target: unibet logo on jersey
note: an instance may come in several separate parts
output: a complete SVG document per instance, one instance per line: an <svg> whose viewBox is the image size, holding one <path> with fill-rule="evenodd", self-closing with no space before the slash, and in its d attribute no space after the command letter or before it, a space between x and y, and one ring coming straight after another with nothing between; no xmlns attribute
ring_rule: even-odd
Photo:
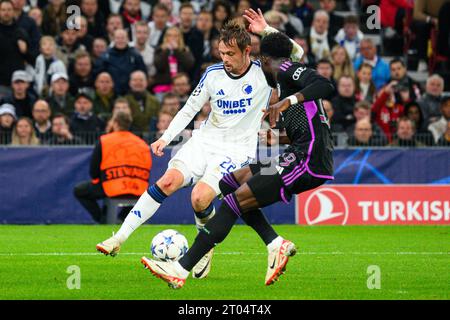
<svg viewBox="0 0 450 320"><path fill-rule="evenodd" d="M236 100L226 100L220 99L216 101L216 104L218 108L223 109L223 114L227 115L228 114L233 114L244 113L246 112L246 108L251 106L251 104L252 98L242 98L244 99Z"/></svg>

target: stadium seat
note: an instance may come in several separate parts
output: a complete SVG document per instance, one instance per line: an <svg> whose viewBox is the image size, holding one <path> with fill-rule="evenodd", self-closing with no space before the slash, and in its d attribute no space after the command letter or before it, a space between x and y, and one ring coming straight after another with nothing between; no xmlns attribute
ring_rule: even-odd
<svg viewBox="0 0 450 320"><path fill-rule="evenodd" d="M116 209L126 207L131 207L135 205L138 200L138 198L122 197L116 197L114 198L105 198L104 200L104 204L106 207L107 213L106 220L106 224L116 224L117 222L117 217L118 213Z"/></svg>

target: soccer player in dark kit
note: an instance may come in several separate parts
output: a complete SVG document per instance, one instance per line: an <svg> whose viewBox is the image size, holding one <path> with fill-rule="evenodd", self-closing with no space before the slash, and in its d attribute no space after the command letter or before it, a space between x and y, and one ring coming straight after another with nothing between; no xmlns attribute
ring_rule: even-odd
<svg viewBox="0 0 450 320"><path fill-rule="evenodd" d="M293 195L318 187L327 181L333 179L332 137L327 117L322 105L321 98L325 98L335 90L331 83L312 69L306 68L303 64L292 62L289 58L293 45L283 33L274 33L266 36L261 43L261 59L264 72L269 85L278 88L280 102L270 106L266 113L269 117L270 126L274 128L279 120L285 129L287 135L281 139L289 140L289 147L278 157L275 165L265 165L261 163L252 164L225 176L219 183L224 199L216 216L211 219L199 233L189 251L178 262L159 262L144 257L140 260L154 275L168 283L171 288L181 288L194 265L213 247L224 240L239 217L245 212L254 212L256 216L263 214L259 209L280 201L288 202ZM261 218L263 232L257 232L267 244L280 238L279 243L274 243L275 250L269 251L269 263L265 284L270 286L284 272L289 256L295 255L296 247L292 242L279 237L265 220Z"/></svg>

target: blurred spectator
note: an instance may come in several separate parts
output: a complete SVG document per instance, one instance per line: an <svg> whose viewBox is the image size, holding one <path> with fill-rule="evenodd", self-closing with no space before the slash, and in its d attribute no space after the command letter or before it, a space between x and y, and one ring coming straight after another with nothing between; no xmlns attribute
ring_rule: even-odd
<svg viewBox="0 0 450 320"><path fill-rule="evenodd" d="M101 72L97 77L95 83L95 94L93 103L94 105L94 112L98 117L104 121L110 117L111 115L113 103L116 98L114 90L114 83L112 78L110 74L106 72Z"/></svg>
<svg viewBox="0 0 450 320"><path fill-rule="evenodd" d="M405 147L421 147L426 146L420 142L415 139L415 130L416 130L414 122L409 119L405 117L401 117L398 121L396 133L396 136L390 145L390 146Z"/></svg>
<svg viewBox="0 0 450 320"><path fill-rule="evenodd" d="M182 33L184 42L188 47L194 58L194 64L192 68L191 74L192 78L196 80L200 78L200 68L203 62L204 43L203 34L196 28L195 23L195 14L193 6L191 3L183 3L180 7L179 15L180 19L179 27Z"/></svg>
<svg viewBox="0 0 450 320"><path fill-rule="evenodd" d="M158 115L158 119L156 127L157 127L157 131L153 141L157 140L162 136L169 126L174 117L172 114L166 111L161 110Z"/></svg>
<svg viewBox="0 0 450 320"><path fill-rule="evenodd" d="M360 51L360 43L364 36L364 34L360 31L359 26L359 21L357 16L352 15L345 18L344 23L344 28L340 29L335 38L335 40L340 46L344 47L352 61L356 58Z"/></svg>
<svg viewBox="0 0 450 320"><path fill-rule="evenodd" d="M444 80L440 75L434 74L427 79L425 92L422 96L418 101L420 106L426 123L429 124L437 120L441 115L440 108L442 95L444 90Z"/></svg>
<svg viewBox="0 0 450 320"><path fill-rule="evenodd" d="M169 14L169 21L170 25L176 25L179 23L179 19L178 15L180 6L180 1L178 0L158 0L158 3L164 5L168 8ZM188 1L184 1L182 2L186 2Z"/></svg>
<svg viewBox="0 0 450 320"><path fill-rule="evenodd" d="M307 40L305 36L295 35L297 36L294 36L293 40L297 43L303 48L304 52L304 53L300 62L304 64L308 67L314 69L316 66L316 60L314 55L310 52Z"/></svg>
<svg viewBox="0 0 450 320"><path fill-rule="evenodd" d="M5 103L0 105L0 144L3 145L10 144L11 142L11 137L15 122L17 118L15 113L15 109L13 105Z"/></svg>
<svg viewBox="0 0 450 320"><path fill-rule="evenodd" d="M51 86L49 95L46 99L50 106L53 114L61 113L67 116L69 116L73 113L74 109L73 105L74 103L74 98L70 95L69 90L69 79L66 73L57 73L52 76L51 81Z"/></svg>
<svg viewBox="0 0 450 320"><path fill-rule="evenodd" d="M427 128L420 106L417 102L413 101L405 105L405 111L404 113L407 118L414 122L415 129L415 138L419 141L426 145L434 145L433 136Z"/></svg>
<svg viewBox="0 0 450 320"><path fill-rule="evenodd" d="M41 144L45 144L51 139L52 133L51 123L50 119L51 115L51 110L49 104L44 100L39 100L34 104L32 114L33 112L33 125L37 138L40 140Z"/></svg>
<svg viewBox="0 0 450 320"><path fill-rule="evenodd" d="M172 80L172 93L176 94L179 98L181 104L184 105L188 99L191 92L191 87L190 80L188 74L184 73L179 73L173 77Z"/></svg>
<svg viewBox="0 0 450 320"><path fill-rule="evenodd" d="M37 57L35 67L35 75L34 84L35 90L39 96L44 96L48 95L49 88L52 75L56 73L67 73L66 67L63 62L56 57L56 44L54 38L50 36L43 36L40 41L40 50L41 54Z"/></svg>
<svg viewBox="0 0 450 320"><path fill-rule="evenodd" d="M232 9L228 1L222 0L216 0L213 4L212 10L213 16L213 22L214 28L220 32L221 29L224 25L231 17L232 13Z"/></svg>
<svg viewBox="0 0 450 320"><path fill-rule="evenodd" d="M81 0L81 4L80 6L82 15L85 16L88 22L88 33L93 37L106 37L105 28L105 18L103 14L99 9L98 2L97 0Z"/></svg>
<svg viewBox="0 0 450 320"><path fill-rule="evenodd" d="M329 31L329 16L326 11L322 10L315 11L314 17L311 28L307 31L306 31L309 48L317 60L325 58L330 58L331 53L331 49L335 46L334 36Z"/></svg>
<svg viewBox="0 0 450 320"><path fill-rule="evenodd" d="M131 117L132 120L132 113L131 108L127 99L122 97L119 97L114 101L112 111L111 117L112 118L107 121L107 125L105 129L105 132L110 132L112 131L113 121L112 121L115 115L119 112L125 113ZM129 131L134 133L140 137L142 136L140 130L131 123L130 128L129 126Z"/></svg>
<svg viewBox="0 0 450 320"><path fill-rule="evenodd" d="M413 31L417 34L416 39L416 44L419 59L427 60L428 50L428 42L431 28L436 28L444 32L440 32L437 40L438 47L438 51L442 52L442 48L448 47L448 41L449 43L448 34L449 27L448 18L448 12L444 11L440 12L448 0L436 0L432 1L424 0L415 0L414 5L413 16L414 20ZM447 30L446 38L445 36L445 30Z"/></svg>
<svg viewBox="0 0 450 320"><path fill-rule="evenodd" d="M150 34L150 30L147 23L144 21L140 21L134 24L135 32L135 39L132 44L132 45L141 55L147 68L148 72L148 76L151 77L156 74L156 69L154 65L154 54L155 50L148 42Z"/></svg>
<svg viewBox="0 0 450 320"><path fill-rule="evenodd" d="M157 73L153 79L153 92L159 95L171 91L171 78L180 72L189 72L194 65L194 57L189 49L185 44L180 30L176 27L169 27L165 33L162 45L155 50L155 65Z"/></svg>
<svg viewBox="0 0 450 320"><path fill-rule="evenodd" d="M114 40L114 35L115 31L120 29L124 29L124 24L121 15L117 14L112 14L108 17L107 22L106 29L107 35L107 39L111 44Z"/></svg>
<svg viewBox="0 0 450 320"><path fill-rule="evenodd" d="M240 17L244 14L245 10L247 10L251 8L251 1L249 0L239 0L238 2L237 0L236 8L234 16L236 17Z"/></svg>
<svg viewBox="0 0 450 320"><path fill-rule="evenodd" d="M97 38L93 40L92 55L93 63L95 64L97 60L101 55L107 51L108 47L107 41L105 39L101 38Z"/></svg>
<svg viewBox="0 0 450 320"><path fill-rule="evenodd" d="M83 51L78 53L75 57L73 68L73 72L69 76L70 92L74 97L78 92L83 92L93 96L94 92L94 79L92 71L93 68L91 58L88 52Z"/></svg>
<svg viewBox="0 0 450 320"><path fill-rule="evenodd" d="M357 70L362 63L367 63L372 66L372 78L374 82L377 89L378 90L385 85L388 81L390 77L390 71L389 66L382 58L377 55L377 49L371 39L365 39L361 40L360 47L361 56L356 59L354 63L354 69Z"/></svg>
<svg viewBox="0 0 450 320"><path fill-rule="evenodd" d="M26 14L23 10L27 0L13 0L12 3L13 3L16 22L19 27L24 31L25 31L29 38L29 53L34 59L38 56L39 52L39 43L41 36L40 31L35 21Z"/></svg>
<svg viewBox="0 0 450 320"><path fill-rule="evenodd" d="M162 42L163 36L166 31L166 29L170 26L169 22L170 12L168 8L165 5L157 3L153 8L152 13L152 19L149 23L150 33L149 44L154 48L158 47Z"/></svg>
<svg viewBox="0 0 450 320"><path fill-rule="evenodd" d="M168 93L163 96L163 97L161 105L161 111L164 111L169 113L175 116L181 108L181 104L178 96L172 93Z"/></svg>
<svg viewBox="0 0 450 320"><path fill-rule="evenodd" d="M116 94L121 95L125 94L129 90L128 82L129 84L130 74L135 70L140 70L147 74L147 70L141 55L133 48L128 46L128 36L126 31L122 29L123 30L116 30L114 36L114 47L108 49L96 62L94 70L94 76L95 76L102 72L108 72L114 80Z"/></svg>
<svg viewBox="0 0 450 320"><path fill-rule="evenodd" d="M344 132L344 129L342 125L338 123L335 123L334 118L334 109L332 103L328 100L322 100L322 105L323 103L324 110L327 115L328 121L330 125L331 132L333 133L337 133Z"/></svg>
<svg viewBox="0 0 450 320"><path fill-rule="evenodd" d="M28 48L29 46L29 40L28 36L17 24L14 19L14 11L11 1L0 1L0 41L1 45L0 56L0 98L10 93L11 93L10 83L13 72L17 70L25 69L25 62L32 63L34 59Z"/></svg>
<svg viewBox="0 0 450 320"><path fill-rule="evenodd" d="M276 11L280 13L284 16L285 23L283 27L287 35L292 38L295 34L303 34L304 28L302 21L295 15L291 13L292 8L293 8L292 4L290 0L273 0L272 10Z"/></svg>
<svg viewBox="0 0 450 320"><path fill-rule="evenodd" d="M80 44L77 40L77 30L73 29L68 29L64 23L61 33L60 37L58 37L56 41L57 45L56 56L58 59L62 60L68 70L74 61L75 56L81 51L85 51L86 49L84 45Z"/></svg>
<svg viewBox="0 0 450 320"><path fill-rule="evenodd" d="M446 127L446 131L445 132L440 138L437 143L438 146L443 146L450 147L450 121L447 121Z"/></svg>
<svg viewBox="0 0 450 320"><path fill-rule="evenodd" d="M397 128L397 123L398 119L404 115L404 106L401 102L396 100L394 89L398 82L393 81L382 89L379 96L376 100L372 107L372 111L375 117L375 121L380 127L383 131L387 138L390 143Z"/></svg>
<svg viewBox="0 0 450 320"><path fill-rule="evenodd" d="M209 115L211 111L211 106L210 102L207 102L202 108L199 113L198 112L194 119L194 129L198 129L202 124L203 122L207 120Z"/></svg>
<svg viewBox="0 0 450 320"><path fill-rule="evenodd" d="M43 15L42 28L43 34L55 37L60 34L63 30L62 26L66 24L67 18L67 9L65 4L65 0L51 0L48 4L43 10Z"/></svg>
<svg viewBox="0 0 450 320"><path fill-rule="evenodd" d="M368 118L362 118L355 123L354 129L348 141L348 145L351 146L367 147L368 146L379 146L384 145L382 141L373 134L372 125Z"/></svg>
<svg viewBox="0 0 450 320"><path fill-rule="evenodd" d="M219 37L215 37L211 42L211 45L210 60L207 61L212 64L213 64L221 62L222 60L220 56L219 47Z"/></svg>
<svg viewBox="0 0 450 320"><path fill-rule="evenodd" d="M77 145L82 144L82 140L72 134L69 128L69 119L66 115L62 114L55 114L52 120L52 138L47 142L51 145Z"/></svg>
<svg viewBox="0 0 450 320"><path fill-rule="evenodd" d="M32 146L39 145L40 143L33 128L33 124L30 118L26 117L20 117L17 122L12 132L11 145L21 146L25 145Z"/></svg>
<svg viewBox="0 0 450 320"><path fill-rule="evenodd" d="M131 123L131 117L124 113L118 112L112 120L113 124L109 133L101 136L94 149L90 164L90 171L91 181L84 181L76 185L74 189L74 195L96 222L105 223L105 211L101 209L96 200L108 197L124 196L131 195L137 197L147 189L152 161L149 146L141 139L128 131ZM120 177L112 177L110 173L114 171L125 173ZM132 168L134 173L139 173L139 176L128 174L126 168Z"/></svg>
<svg viewBox="0 0 450 320"><path fill-rule="evenodd" d="M255 34L250 34L251 40L251 48L250 57L253 59L259 59L260 53L260 44L261 40L260 36L259 36Z"/></svg>
<svg viewBox="0 0 450 320"><path fill-rule="evenodd" d="M29 74L25 71L21 70L18 70L13 73L11 81L12 93L0 99L1 103L8 103L14 106L17 117L26 117L31 118L32 116L31 110L33 105L37 98L33 92L29 90L30 86L31 78Z"/></svg>
<svg viewBox="0 0 450 320"><path fill-rule="evenodd" d="M326 59L322 59L317 62L316 68L316 72L317 70L318 74L324 77L330 81L333 84L334 88L338 88L336 82L333 77L334 69L334 67L330 60ZM335 94L336 96L337 92L335 89ZM333 97L329 97L330 100Z"/></svg>
<svg viewBox="0 0 450 320"><path fill-rule="evenodd" d="M97 137L104 129L105 125L93 112L93 101L91 97L87 94L83 93L79 93L75 98L74 107L75 111L70 120L70 127L73 133L79 137L87 143L91 142L92 144L92 139Z"/></svg>
<svg viewBox="0 0 450 320"><path fill-rule="evenodd" d="M42 34L42 28L43 16L43 12L41 8L37 7L34 7L30 9L28 13L28 16L34 20L38 29L39 33Z"/></svg>
<svg viewBox="0 0 450 320"><path fill-rule="evenodd" d="M370 64L362 63L359 68L355 80L355 84L356 88L355 93L357 101L367 101L373 103L375 99L376 93L376 89L375 84L372 79L372 72L373 68Z"/></svg>
<svg viewBox="0 0 450 320"><path fill-rule="evenodd" d="M355 120L355 123L349 126L346 131L350 137L354 132L355 128L356 121L357 122L363 119L368 119L371 123L371 128L374 136L381 142L386 139L385 135L381 129L376 123L372 123L371 117L371 103L364 101L360 101L355 104L353 111L353 116Z"/></svg>
<svg viewBox="0 0 450 320"><path fill-rule="evenodd" d="M391 81L394 80L398 81L398 85L406 87L409 89L409 95L411 100L415 100L419 99L421 95L421 91L420 84L415 81L407 75L407 69L405 63L400 58L396 58L390 61L390 69Z"/></svg>
<svg viewBox="0 0 450 320"><path fill-rule="evenodd" d="M336 0L319 0L321 9L328 13L329 19L329 29L328 29L331 36L334 37L337 33L342 27L344 22L344 19L340 16L336 15L334 11L335 11L336 5Z"/></svg>
<svg viewBox="0 0 450 320"><path fill-rule="evenodd" d="M387 27L391 28L395 30L397 34L401 36L403 33L403 28L404 20L406 13L406 9L412 9L414 6L411 1L405 0L395 0L397 1L389 0L380 0L380 12L384 13L380 15L380 20L382 27L387 28Z"/></svg>
<svg viewBox="0 0 450 320"><path fill-rule="evenodd" d="M85 47L88 52L92 52L93 42L95 37L88 33L88 23L87 18L83 16L80 16L75 18L75 24L77 25L76 29L77 33L77 41Z"/></svg>
<svg viewBox="0 0 450 320"><path fill-rule="evenodd" d="M428 130L432 133L435 142L438 143L438 141L442 135L446 132L448 123L450 120L450 96L445 96L447 97L443 98L440 106L441 110L441 114L442 116L436 121L432 123L428 126Z"/></svg>
<svg viewBox="0 0 450 320"><path fill-rule="evenodd" d="M213 28L213 16L210 11L202 10L198 15L196 22L196 26L198 30L202 33L203 37L203 42L204 46L203 57L202 56L203 61L211 61L211 43L213 38L218 37L219 33L217 29Z"/></svg>
<svg viewBox="0 0 450 320"><path fill-rule="evenodd" d="M355 80L355 75L352 62L345 48L338 45L332 48L331 56L331 60L333 64L334 68L333 76L336 81L343 76L348 76Z"/></svg>
<svg viewBox="0 0 450 320"><path fill-rule="evenodd" d="M293 6L292 11L303 22L304 28L310 28L312 23L314 11L314 9L308 2L308 0L297 0L293 1L294 5Z"/></svg>
<svg viewBox="0 0 450 320"><path fill-rule="evenodd" d="M447 19L450 15L450 1L446 0L446 3L444 3L440 6L438 20L438 27L439 33L438 31L437 48L437 52L441 55L448 57L450 56L450 27Z"/></svg>
<svg viewBox="0 0 450 320"><path fill-rule="evenodd" d="M128 34L130 39L135 40L134 36L135 34L135 26L138 21L143 21L142 14L140 9L141 1L139 0L124 0L123 3L121 12L122 20L124 25L124 29L128 30Z"/></svg>
<svg viewBox="0 0 450 320"><path fill-rule="evenodd" d="M333 107L335 111L334 116L334 121L342 125L346 131L347 127L354 123L355 119L353 113L354 106L356 102L355 93L355 87L353 79L347 76L342 76L338 81L338 95L331 100Z"/></svg>
<svg viewBox="0 0 450 320"><path fill-rule="evenodd" d="M129 83L130 87L130 91L125 97L129 103L132 111L133 121L133 125L141 131L144 132L148 132L151 119L157 116L160 108L159 100L147 91L148 82L145 74L141 71L136 71L131 74Z"/></svg>

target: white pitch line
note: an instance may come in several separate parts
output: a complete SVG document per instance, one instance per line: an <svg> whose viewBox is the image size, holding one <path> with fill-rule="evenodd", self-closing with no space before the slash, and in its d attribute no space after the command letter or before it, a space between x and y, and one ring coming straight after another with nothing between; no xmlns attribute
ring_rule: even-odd
<svg viewBox="0 0 450 320"><path fill-rule="evenodd" d="M303 255L450 255L450 252L343 252L337 251L335 252L299 252L296 254ZM101 253L93 252L75 252L73 253L44 252L40 253L0 253L0 256L101 256ZM215 255L266 255L265 252L252 253L240 252L216 252ZM120 253L120 255L149 255L149 252L123 252L125 253Z"/></svg>

